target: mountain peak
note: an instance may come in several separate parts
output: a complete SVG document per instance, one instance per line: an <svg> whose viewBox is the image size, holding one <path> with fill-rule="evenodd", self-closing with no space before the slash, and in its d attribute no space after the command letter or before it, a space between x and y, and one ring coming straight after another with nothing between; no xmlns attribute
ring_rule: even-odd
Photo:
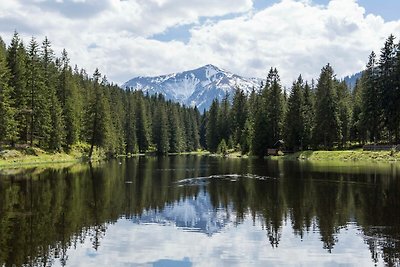
<svg viewBox="0 0 400 267"><path fill-rule="evenodd" d="M163 94L166 99L190 106L197 106L199 110L208 109L215 97L220 100L228 93L232 98L234 90L238 87L246 92L250 92L254 88L259 88L262 79L252 78L247 78L236 75L221 69L211 63L195 69L166 75L162 75L154 77L137 77L130 80L121 86L124 88L129 88L135 90L141 90L150 94Z"/></svg>
<svg viewBox="0 0 400 267"><path fill-rule="evenodd" d="M221 71L224 71L222 69L212 64L207 64L202 67L201 68L209 69L213 69Z"/></svg>

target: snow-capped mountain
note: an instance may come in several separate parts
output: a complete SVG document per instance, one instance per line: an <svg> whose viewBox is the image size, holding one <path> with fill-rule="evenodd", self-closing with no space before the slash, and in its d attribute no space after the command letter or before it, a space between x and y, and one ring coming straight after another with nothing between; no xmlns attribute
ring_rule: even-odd
<svg viewBox="0 0 400 267"><path fill-rule="evenodd" d="M146 93L153 94L160 93L164 95L166 99L178 102L190 106L197 106L198 110L208 109L215 98L222 99L227 93L232 97L236 86L248 93L254 88L259 89L262 79L254 78L245 78L209 64L197 69L167 75L163 75L155 77L137 77L130 80L123 84L121 88L130 88L134 90L141 90Z"/></svg>

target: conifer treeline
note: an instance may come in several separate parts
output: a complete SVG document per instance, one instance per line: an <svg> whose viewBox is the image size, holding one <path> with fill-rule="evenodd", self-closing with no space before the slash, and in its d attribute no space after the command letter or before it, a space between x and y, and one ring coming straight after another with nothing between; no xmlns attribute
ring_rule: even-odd
<svg viewBox="0 0 400 267"><path fill-rule="evenodd" d="M229 148L259 156L265 155L268 147L273 147L278 140L284 139L286 148L291 150L344 148L351 145L371 142L400 143L400 44L396 44L393 34L387 39L379 57L371 53L366 69L352 91L345 83L336 79L333 68L329 64L323 67L316 83L303 81L301 76L293 83L289 97L283 89L277 69L271 69L263 86L247 95L239 88L235 91L232 103L227 95L221 102L214 100L209 110L202 115L197 110L164 100L163 96L146 96L141 92L124 90L109 82L96 70L91 78L83 69L71 68L67 52L63 51L61 57L56 58L47 37L40 46L33 37L26 47L16 32L7 48L0 37L0 142L9 144L28 143L49 150L68 150L72 145L82 142L101 147L111 154L146 152L152 150L162 154L173 152L192 151L203 148L213 152L224 152Z"/></svg>
<svg viewBox="0 0 400 267"><path fill-rule="evenodd" d="M97 69L91 77L83 70L71 69L67 52L63 51L61 57L56 57L47 38L40 45L33 37L26 47L16 32L8 48L0 38L0 145L30 144L51 151L69 150L72 145L82 142L91 144L90 157L94 146L103 147L108 154L124 154L151 151L156 151L161 154L172 152L193 151L199 149L199 132L200 114L196 108L183 107L164 99L161 95L155 96L146 96L141 92L123 90L116 85L110 83Z"/></svg>
<svg viewBox="0 0 400 267"><path fill-rule="evenodd" d="M214 100L206 117L206 141L205 146L211 151L223 152L226 142L228 147L234 148L245 153L249 152L255 155L264 156L269 148L276 146L277 141L284 140L286 149L294 150L345 148L354 145L358 145L371 142L380 143L400 143L400 44L395 44L393 35L390 35L383 47L379 58L372 52L362 77L356 84L354 90L348 88L345 82L336 79L333 68L329 64L322 68L317 84L303 81L301 75L293 84L288 97L282 88L277 70L271 68L267 77L266 82L259 91L254 91L247 97L239 87L233 97L233 102L230 106L227 97L220 102Z"/></svg>

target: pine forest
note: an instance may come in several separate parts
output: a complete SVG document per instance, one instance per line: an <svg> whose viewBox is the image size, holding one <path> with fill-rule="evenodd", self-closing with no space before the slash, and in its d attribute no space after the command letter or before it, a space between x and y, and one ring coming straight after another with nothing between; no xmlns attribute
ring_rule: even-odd
<svg viewBox="0 0 400 267"><path fill-rule="evenodd" d="M305 81L300 75L287 90L281 83L277 68L271 68L261 88L255 88L249 96L238 87L233 96L226 95L222 101L214 100L209 110L203 111L166 100L162 95L145 95L141 92L124 89L112 83L97 68L91 75L76 66L72 67L66 49L58 57L52 49L51 42L46 38L41 42L33 38L26 44L16 32L8 46L0 39L0 145L13 147L24 145L37 147L47 151L69 151L72 147L84 144L88 147L88 156L91 157L94 148L101 148L110 156L152 152L160 155L205 150L215 153L225 153L229 150L262 157L266 155L267 148L274 147L282 139L286 150L293 151L319 149L327 150L357 147L368 143L391 144L400 142L400 46L393 35L387 38L379 54L371 53L362 76L353 88L349 88L345 82L338 79L330 63L322 68L319 76L315 80Z"/></svg>

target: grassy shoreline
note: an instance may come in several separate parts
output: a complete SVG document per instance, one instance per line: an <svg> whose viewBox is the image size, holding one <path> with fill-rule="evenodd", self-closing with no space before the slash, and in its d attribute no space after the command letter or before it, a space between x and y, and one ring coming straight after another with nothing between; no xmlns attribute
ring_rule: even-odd
<svg viewBox="0 0 400 267"><path fill-rule="evenodd" d="M0 169L27 168L38 166L47 166L52 167L50 165L67 163L74 164L89 161L86 149L77 149L75 148L68 153L63 152L55 153L48 152L35 148L27 150L23 149L14 149L2 150L0 154ZM100 149L95 149L92 157L92 161L98 161L106 159L104 152ZM208 155L209 151L192 151L194 152L171 153L167 156L186 155ZM127 158L141 156L156 156L155 152L146 154L120 155L116 157Z"/></svg>
<svg viewBox="0 0 400 267"><path fill-rule="evenodd" d="M281 156L273 156L268 158L274 159L297 160L317 161L321 162L323 161L330 162L334 161L351 162L400 162L400 152L384 151L374 151L352 150L342 150L340 151L307 151L297 152L292 154L288 154Z"/></svg>
<svg viewBox="0 0 400 267"><path fill-rule="evenodd" d="M316 162L396 162L400 162L400 152L382 151L342 150L344 151L305 151L288 154L281 156L269 156L268 159L279 160L298 160ZM51 153L36 149L33 153L28 153L25 151L18 151L10 150L13 152L6 155L0 155L0 169L11 168L27 168L37 166L42 166L66 163L74 164L88 160L85 152L80 150L74 150L69 153ZM211 154L206 151L197 151L195 152L175 153L169 155L203 155L232 158L247 158L252 156L242 155L237 152L227 154L226 156ZM100 150L94 153L94 160L97 161L105 158ZM133 156L140 156L139 154L137 155L130 155Z"/></svg>
<svg viewBox="0 0 400 267"><path fill-rule="evenodd" d="M75 157L71 155L64 153L58 153L54 154L46 154L37 156L29 155L25 155L20 157L5 159L0 159L0 168L17 167L28 167L32 166L48 164L69 163L75 163L84 161L82 157Z"/></svg>
<svg viewBox="0 0 400 267"><path fill-rule="evenodd" d="M38 166L42 166L67 163L74 164L82 162L88 161L86 144L84 145L80 144L80 145L73 147L68 153L64 152L47 152L38 148L30 147L13 149L9 149L11 148L0 150L0 169L13 168L28 168ZM92 161L98 161L105 158L104 152L100 149L95 149L92 157Z"/></svg>
<svg viewBox="0 0 400 267"><path fill-rule="evenodd" d="M66 153L51 153L45 152L47 153L42 153L38 155L31 155L21 154L17 156L13 157L7 158L0 157L0 170L7 169L25 168L40 167L48 167L50 168L56 166L62 166L71 165L87 161L87 157L85 155L81 154L74 153L70 154Z"/></svg>

